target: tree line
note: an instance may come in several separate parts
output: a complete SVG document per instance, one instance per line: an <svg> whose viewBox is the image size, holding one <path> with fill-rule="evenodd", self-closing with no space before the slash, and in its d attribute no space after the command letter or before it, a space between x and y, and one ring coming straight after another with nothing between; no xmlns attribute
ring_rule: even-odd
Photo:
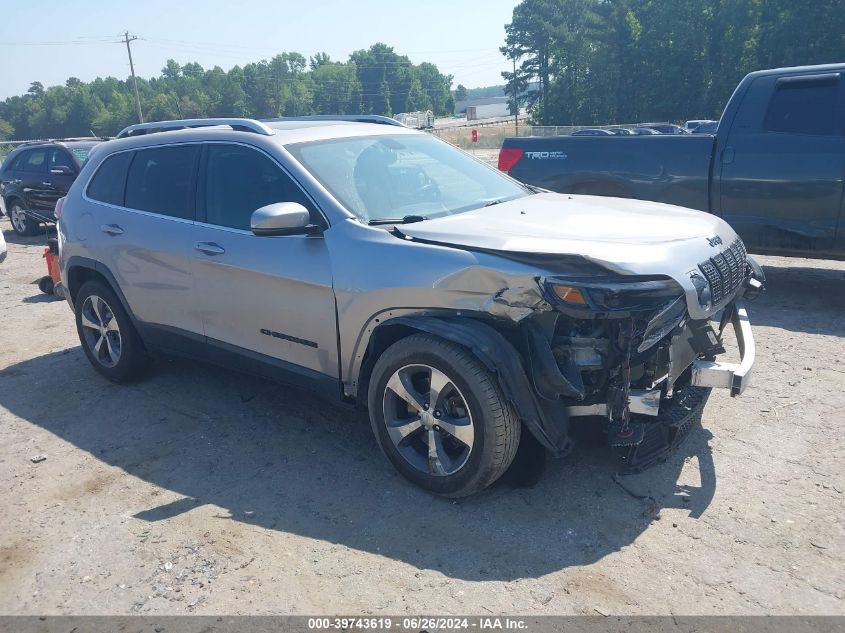
<svg viewBox="0 0 845 633"><path fill-rule="evenodd" d="M651 121L679 121L695 118L718 118L738 82L747 73L758 69L845 61L845 2L841 0L815 0L809 3L792 0L523 0L514 10L511 23L506 25L506 40L501 52L517 63L516 72L503 72L512 108L527 104L536 123L548 125L581 125ZM529 82L539 83L539 90L523 97Z"/></svg>
<svg viewBox="0 0 845 633"><path fill-rule="evenodd" d="M353 52L345 62L333 61L323 52L308 59L296 52L281 53L271 59L235 67L227 72L217 66L207 70L197 63L180 64L170 59L158 77L137 80L144 120L212 117L238 117L265 118L319 114L374 114L390 116L399 112L431 110L438 115L452 115L455 103L450 90L452 79L430 63L413 64L407 56L397 54L392 47L379 43L367 49ZM131 80L108 77L87 82L71 77L61 86L46 87L34 81L26 94L8 98L0 103L0 139L54 138L95 135L113 135L127 125L138 122Z"/></svg>

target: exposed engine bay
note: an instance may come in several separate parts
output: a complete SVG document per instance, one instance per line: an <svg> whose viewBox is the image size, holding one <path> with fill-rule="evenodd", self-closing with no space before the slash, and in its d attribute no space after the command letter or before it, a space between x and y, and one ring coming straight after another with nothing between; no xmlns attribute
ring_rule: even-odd
<svg viewBox="0 0 845 633"><path fill-rule="evenodd" d="M735 396L745 388L748 380L717 380L723 373L739 373L738 365L719 363L716 358L726 352L722 338L729 323L736 327L745 313L742 298L753 298L762 290L763 274L752 260L747 260L744 251L733 268L743 271L719 289L721 304L710 319L691 319L681 289L670 278L634 279L629 282L567 279L545 280L556 310L536 317L532 346L535 356L545 340L548 344L561 380L550 379L532 366L535 388L542 397L560 397L565 404L569 423L570 419L603 417L609 445L619 450L629 469L641 469L651 464L676 443L698 422L712 386L727 386ZM743 356L749 351L742 331L736 332Z"/></svg>

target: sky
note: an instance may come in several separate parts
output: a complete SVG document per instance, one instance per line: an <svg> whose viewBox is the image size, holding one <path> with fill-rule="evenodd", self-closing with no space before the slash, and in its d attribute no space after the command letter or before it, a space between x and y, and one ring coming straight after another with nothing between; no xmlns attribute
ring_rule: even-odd
<svg viewBox="0 0 845 633"><path fill-rule="evenodd" d="M34 80L46 86L61 84L71 75L87 82L98 76L128 77L130 72L126 48L120 41L124 30L139 38L131 44L136 74L148 78L158 75L169 57L180 63L197 62L207 69L218 65L225 69L268 58L283 51L297 51L308 57L317 52L327 52L332 59L345 61L351 52L382 41L417 63L430 60L445 74L454 75L453 88L461 83L469 88L503 83L500 73L510 66L497 49L504 43L504 25L509 22L518 0L486 0L477 3L464 0L381 1L367 0L315 0L308 2L237 0L135 0L82 0L78 2L47 0L24 2L0 1L5 6L0 21L0 99L25 92Z"/></svg>

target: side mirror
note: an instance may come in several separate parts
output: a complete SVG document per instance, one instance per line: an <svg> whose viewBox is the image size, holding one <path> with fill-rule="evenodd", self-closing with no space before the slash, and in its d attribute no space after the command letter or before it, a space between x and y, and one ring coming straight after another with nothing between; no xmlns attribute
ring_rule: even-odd
<svg viewBox="0 0 845 633"><path fill-rule="evenodd" d="M57 175L72 175L75 173L69 166L65 165L57 165L50 168L50 173Z"/></svg>
<svg viewBox="0 0 845 633"><path fill-rule="evenodd" d="M254 211L251 217L251 230L257 236L315 235L321 232L321 228L310 223L310 213L303 205L293 202L281 202L264 206Z"/></svg>

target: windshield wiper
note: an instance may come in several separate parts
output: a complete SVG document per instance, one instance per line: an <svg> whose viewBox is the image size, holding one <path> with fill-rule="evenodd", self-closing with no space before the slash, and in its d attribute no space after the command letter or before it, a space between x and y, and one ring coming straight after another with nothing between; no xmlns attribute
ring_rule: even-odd
<svg viewBox="0 0 845 633"><path fill-rule="evenodd" d="M373 219L368 222L368 225L384 225L407 224L424 221L428 219L427 217L420 215L407 215L400 219L388 219L390 218Z"/></svg>

